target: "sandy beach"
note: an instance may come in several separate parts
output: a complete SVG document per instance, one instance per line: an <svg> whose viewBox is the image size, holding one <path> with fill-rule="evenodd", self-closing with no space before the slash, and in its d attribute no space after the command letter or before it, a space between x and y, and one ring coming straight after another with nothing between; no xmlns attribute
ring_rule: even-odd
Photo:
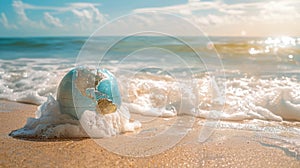
<svg viewBox="0 0 300 168"><path fill-rule="evenodd" d="M156 1L97 1L93 0L35 1L10 0L1 2L0 9L0 168L30 167L34 168L53 167L110 167L169 167L174 168L188 167L289 168L300 168L300 0L260 0L242 1L220 0Z"/></svg>
<svg viewBox="0 0 300 168"><path fill-rule="evenodd" d="M200 126L194 126L190 133L186 136L174 147L157 155L146 157L131 157L121 156L106 150L95 142L93 139L67 139L45 140L25 140L12 138L8 134L13 130L23 127L28 117L34 117L37 106L6 101L0 101L0 120L1 125L0 134L1 147L0 148L0 167L296 167L300 167L300 161L293 157L288 155L285 151L278 148L263 146L258 142L251 139L253 132L248 131L228 130L216 130L210 138L205 143L200 143L195 141Z"/></svg>

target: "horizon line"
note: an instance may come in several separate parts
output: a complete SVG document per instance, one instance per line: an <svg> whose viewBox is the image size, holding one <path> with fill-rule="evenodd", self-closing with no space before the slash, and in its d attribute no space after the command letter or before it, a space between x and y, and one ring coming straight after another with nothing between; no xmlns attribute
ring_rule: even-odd
<svg viewBox="0 0 300 168"><path fill-rule="evenodd" d="M242 38L260 38L277 37L300 37L300 35L273 35L265 36L239 35L203 35L199 36L195 35L177 35L177 37L226 37L233 38L237 37ZM55 38L72 37L91 37L88 35L37 35L33 36L0 36L0 39L9 38ZM95 37L118 37L127 36L125 35L119 34L121 35L104 35L92 36ZM157 35L138 35L136 36L147 37L161 37L163 36Z"/></svg>

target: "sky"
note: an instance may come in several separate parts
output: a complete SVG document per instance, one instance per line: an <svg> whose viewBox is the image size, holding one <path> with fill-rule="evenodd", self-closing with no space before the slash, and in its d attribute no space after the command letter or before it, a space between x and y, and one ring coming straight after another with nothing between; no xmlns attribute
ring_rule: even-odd
<svg viewBox="0 0 300 168"><path fill-rule="evenodd" d="M107 25L127 15L132 15L125 22L115 27L111 34L120 33L126 29L134 29L133 26L143 30L143 26L157 27L162 26L157 22L169 22L175 18L162 17L159 13L166 13L181 18L198 27L207 35L212 36L300 36L300 0L250 0L246 1L238 0L218 0L214 1L206 0L122 0L118 1L114 0L87 0L82 2L71 0L49 1L51 0L1 0L0 5L0 37L46 36L88 36L95 32L99 27ZM163 24L164 28L171 31L173 27ZM178 32L179 35L187 35L182 32Z"/></svg>

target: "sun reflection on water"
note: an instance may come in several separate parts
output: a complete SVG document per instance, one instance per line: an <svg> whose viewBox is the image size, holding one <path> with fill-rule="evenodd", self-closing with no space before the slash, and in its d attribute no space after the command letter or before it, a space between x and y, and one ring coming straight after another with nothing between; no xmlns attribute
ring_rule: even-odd
<svg viewBox="0 0 300 168"><path fill-rule="evenodd" d="M292 49L295 48L300 44L300 38L295 38L287 36L281 36L279 37L268 37L268 38L264 40L251 41L248 43L253 45L249 48L248 53L253 56L255 55L259 55L266 54L268 53L277 55L278 54L282 55L290 60L292 60L294 59L294 55L297 54L297 50Z"/></svg>

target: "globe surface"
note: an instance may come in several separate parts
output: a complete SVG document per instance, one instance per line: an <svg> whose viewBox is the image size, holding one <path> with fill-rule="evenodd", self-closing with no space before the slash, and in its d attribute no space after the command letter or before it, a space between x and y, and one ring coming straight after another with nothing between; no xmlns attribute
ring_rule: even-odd
<svg viewBox="0 0 300 168"><path fill-rule="evenodd" d="M103 115L115 112L121 105L121 98L119 90L117 81L114 75L105 69L91 69L84 67L78 67L68 72L63 78L60 83L57 92L57 101L59 102L61 113L68 114L76 119L80 119L81 115L87 110L98 112L98 113Z"/></svg>

